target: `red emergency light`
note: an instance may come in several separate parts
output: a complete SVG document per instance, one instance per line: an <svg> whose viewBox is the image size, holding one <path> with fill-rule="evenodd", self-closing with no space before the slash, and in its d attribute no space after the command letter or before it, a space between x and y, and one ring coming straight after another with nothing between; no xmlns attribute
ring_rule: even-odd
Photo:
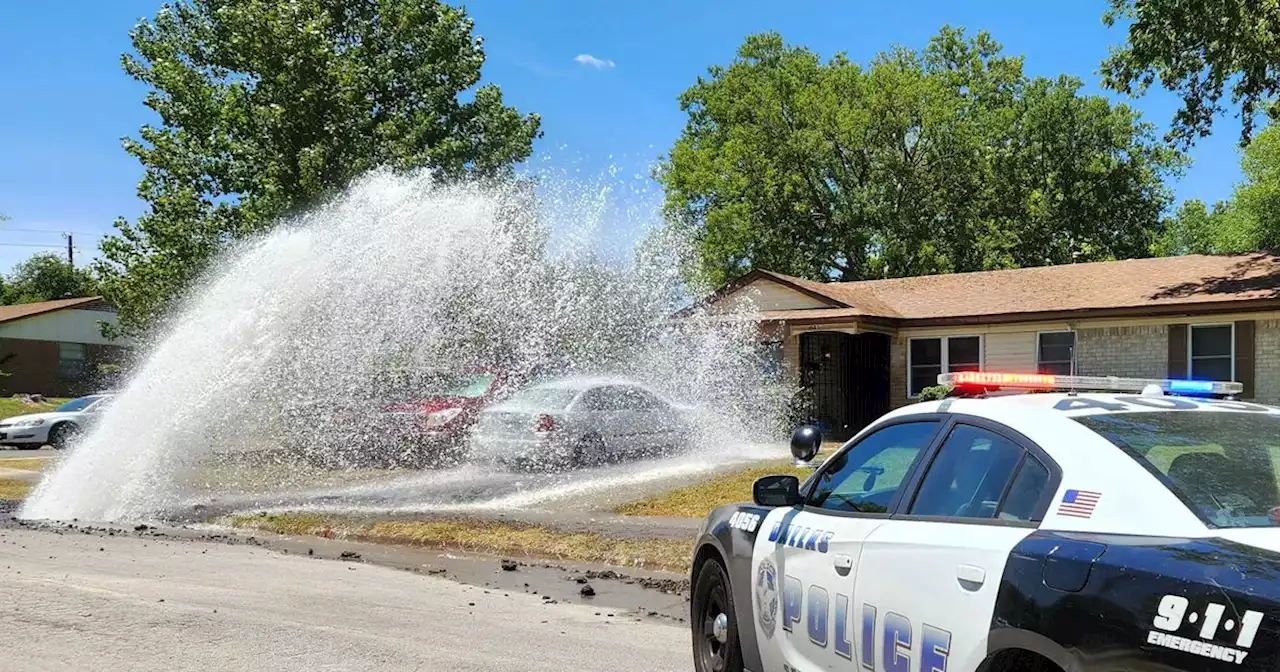
<svg viewBox="0 0 1280 672"><path fill-rule="evenodd" d="M949 374L949 383L955 386L986 386L1054 389L1057 385L1056 376L1047 374L997 373L992 372L966 371Z"/></svg>

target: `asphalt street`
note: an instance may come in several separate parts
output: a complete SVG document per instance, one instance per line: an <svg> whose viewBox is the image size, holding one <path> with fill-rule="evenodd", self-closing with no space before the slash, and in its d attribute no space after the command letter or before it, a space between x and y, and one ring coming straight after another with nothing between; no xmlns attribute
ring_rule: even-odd
<svg viewBox="0 0 1280 672"><path fill-rule="evenodd" d="M251 547L122 535L109 536L17 529L0 530L0 635L4 670L247 670L339 670L562 671L566 670L659 671L692 669L686 629L604 612L598 607L547 602L536 594L507 593L374 565L313 559Z"/></svg>

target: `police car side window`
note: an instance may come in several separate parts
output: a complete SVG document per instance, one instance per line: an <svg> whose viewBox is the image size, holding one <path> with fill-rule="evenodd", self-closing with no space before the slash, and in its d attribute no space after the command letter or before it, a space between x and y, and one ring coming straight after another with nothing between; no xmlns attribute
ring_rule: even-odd
<svg viewBox="0 0 1280 672"><path fill-rule="evenodd" d="M1006 487L1021 463L1025 451L1017 444L993 432L972 425L957 424L951 431L928 469L909 511L909 515L991 519L996 517Z"/></svg>
<svg viewBox="0 0 1280 672"><path fill-rule="evenodd" d="M915 461L937 431L939 422L934 419L890 425L871 433L850 449L835 457L817 477L807 501L808 505L834 511L872 513L885 513Z"/></svg>
<svg viewBox="0 0 1280 672"><path fill-rule="evenodd" d="M1036 459L1028 455L1018 471L997 517L1001 520L1028 522L1034 520L1039 505L1050 478L1049 471Z"/></svg>

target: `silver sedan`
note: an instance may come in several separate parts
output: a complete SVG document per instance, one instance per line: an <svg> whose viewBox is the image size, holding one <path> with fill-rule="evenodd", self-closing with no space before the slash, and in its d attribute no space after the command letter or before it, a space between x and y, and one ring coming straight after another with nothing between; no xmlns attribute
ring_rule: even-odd
<svg viewBox="0 0 1280 672"><path fill-rule="evenodd" d="M622 460L667 455L689 446L692 434L684 410L643 386L626 380L593 378L567 378L543 383L522 390L504 402L482 412L472 441L472 456L476 461L493 462L512 467L546 470L591 466Z"/></svg>

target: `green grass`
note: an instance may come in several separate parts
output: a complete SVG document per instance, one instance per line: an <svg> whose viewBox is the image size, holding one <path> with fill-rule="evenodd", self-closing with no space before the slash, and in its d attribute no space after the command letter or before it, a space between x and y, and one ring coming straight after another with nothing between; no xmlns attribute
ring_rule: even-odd
<svg viewBox="0 0 1280 672"><path fill-rule="evenodd" d="M0 419L35 413L47 412L68 401L68 399L58 398L50 398L40 403L27 404L20 399L8 398L0 398Z"/></svg>
<svg viewBox="0 0 1280 672"><path fill-rule="evenodd" d="M746 468L712 477L704 481L623 505L614 510L618 514L639 516L692 517L704 517L715 507L730 503L752 501L752 484L760 477L776 474L794 474L802 480L812 473L811 469L795 467L791 461L778 461Z"/></svg>
<svg viewBox="0 0 1280 672"><path fill-rule="evenodd" d="M302 513L284 513L272 515L241 515L228 517L221 521L233 526L282 534L344 538L360 541L397 544L498 555L511 555L579 562L675 571L688 571L691 540L617 538L589 532L565 532L540 526L459 519L372 521L353 517Z"/></svg>

